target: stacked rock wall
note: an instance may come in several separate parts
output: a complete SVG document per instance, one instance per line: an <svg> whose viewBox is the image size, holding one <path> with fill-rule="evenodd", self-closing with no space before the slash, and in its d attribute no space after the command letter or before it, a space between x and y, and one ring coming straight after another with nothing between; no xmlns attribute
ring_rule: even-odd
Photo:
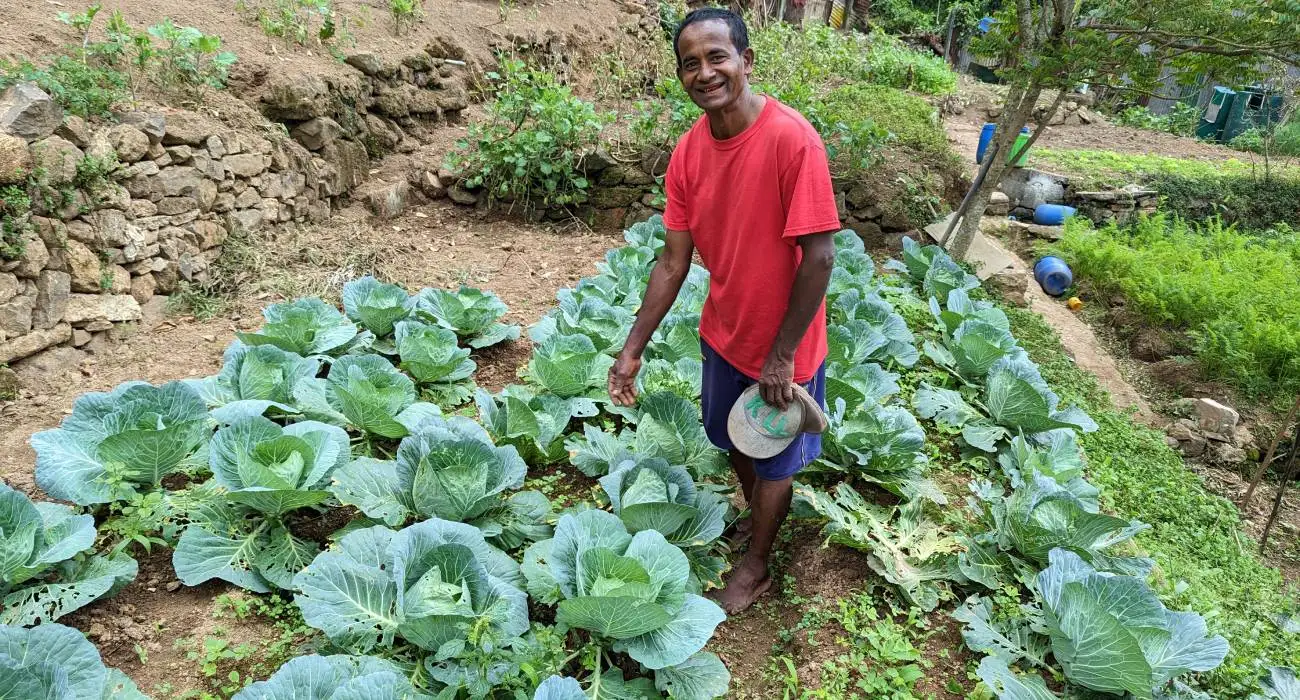
<svg viewBox="0 0 1300 700"><path fill-rule="evenodd" d="M0 262L0 363L10 363L59 344L85 345L120 322L137 321L156 294L172 294L182 280L205 282L209 265L217 259L228 236L250 232L275 223L324 220L329 214L332 191L320 176L318 159L282 133L237 131L198 114L176 110L126 113L114 124L96 129L77 117L65 117L49 97L28 83L0 95L0 131L0 168L14 187L25 189L31 196L30 212L10 212L7 220L21 251Z"/></svg>

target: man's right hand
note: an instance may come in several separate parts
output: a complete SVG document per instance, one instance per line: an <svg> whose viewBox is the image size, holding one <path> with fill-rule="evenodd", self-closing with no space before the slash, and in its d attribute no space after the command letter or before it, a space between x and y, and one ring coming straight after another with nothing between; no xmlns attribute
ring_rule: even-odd
<svg viewBox="0 0 1300 700"><path fill-rule="evenodd" d="M609 371L608 384L609 394L615 405L627 407L635 406L636 400L636 380L641 367L642 361L639 355L631 355L626 350L620 352L614 364Z"/></svg>

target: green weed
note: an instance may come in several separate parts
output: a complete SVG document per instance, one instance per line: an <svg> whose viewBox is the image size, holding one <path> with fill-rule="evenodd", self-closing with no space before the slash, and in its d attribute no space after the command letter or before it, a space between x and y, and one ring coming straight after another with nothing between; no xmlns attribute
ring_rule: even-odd
<svg viewBox="0 0 1300 700"><path fill-rule="evenodd" d="M47 65L41 66L26 59L15 61L0 58L0 91L18 82L29 81L35 83L59 103L68 113L83 117L107 116L113 106L126 100L129 95L127 77L113 67L92 62L88 63L68 55L59 55L52 58Z"/></svg>
<svg viewBox="0 0 1300 700"><path fill-rule="evenodd" d="M394 33L399 36L403 34L403 27L408 33L414 23L423 16L423 0L389 0L389 9L394 21Z"/></svg>
<svg viewBox="0 0 1300 700"><path fill-rule="evenodd" d="M178 284L176 292L169 296L166 307L168 313L176 315L191 315L200 320L209 320L221 314L227 307L227 301L222 297L209 288L189 282L183 281Z"/></svg>
<svg viewBox="0 0 1300 700"><path fill-rule="evenodd" d="M1121 125L1169 133L1187 137L1192 137L1200 121L1201 110L1194 106L1184 103L1175 103L1168 113L1161 115L1154 114L1144 107L1134 106L1124 110L1117 116L1117 122Z"/></svg>
<svg viewBox="0 0 1300 700"><path fill-rule="evenodd" d="M250 16L267 36L283 39L288 42L302 46L314 43L321 45L349 44L353 42L347 17L337 12L331 0L274 0L266 3L244 0L237 0L236 10Z"/></svg>
<svg viewBox="0 0 1300 700"><path fill-rule="evenodd" d="M29 214L32 202L25 185L7 185L0 188L0 260L12 260L20 258L25 252L24 238L30 229Z"/></svg>

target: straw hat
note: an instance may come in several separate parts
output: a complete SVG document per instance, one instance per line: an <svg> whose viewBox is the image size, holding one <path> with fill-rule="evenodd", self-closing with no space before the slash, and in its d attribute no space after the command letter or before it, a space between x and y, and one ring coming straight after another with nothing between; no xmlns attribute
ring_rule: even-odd
<svg viewBox="0 0 1300 700"><path fill-rule="evenodd" d="M795 399L783 411L765 402L759 392L759 385L755 384L747 388L736 401L729 414L727 426L729 438L738 451L752 458L763 459L773 457L786 449L801 433L821 433L827 428L827 420L816 400L800 385L793 385Z"/></svg>

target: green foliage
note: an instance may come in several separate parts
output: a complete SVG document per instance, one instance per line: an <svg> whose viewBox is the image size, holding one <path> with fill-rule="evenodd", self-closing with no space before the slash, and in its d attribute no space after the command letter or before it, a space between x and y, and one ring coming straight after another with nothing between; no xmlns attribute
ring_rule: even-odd
<svg viewBox="0 0 1300 700"><path fill-rule="evenodd" d="M1131 182L1155 188L1163 197L1163 209L1190 220L1204 219L1216 215L1247 230L1265 230L1280 222L1300 227L1300 166L1275 164L1266 175L1262 167L1233 159L1210 161L1183 159L1154 155L1123 154L1107 151L1056 151L1049 149L1036 149L1030 159L1047 165L1050 169L1078 177L1078 188L1097 189Z"/></svg>
<svg viewBox="0 0 1300 700"><path fill-rule="evenodd" d="M205 88L220 88L224 86L230 70L238 58L230 51L221 51L221 38L216 35L205 34L197 28L176 25L169 17L161 22L148 28L149 35L163 43L156 50L157 81L165 89L190 97L201 97Z"/></svg>
<svg viewBox="0 0 1300 700"><path fill-rule="evenodd" d="M828 118L839 122L856 117L868 119L890 134L894 143L930 157L943 158L955 157L949 145L940 119L935 109L923 99L888 86L864 84L854 84L837 88L826 95L824 109Z"/></svg>
<svg viewBox="0 0 1300 700"><path fill-rule="evenodd" d="M1266 153L1277 156L1292 157L1300 156L1300 119L1296 119L1286 124L1277 126L1270 131L1264 128L1256 127L1249 129L1233 139L1230 145L1234 148L1261 154Z"/></svg>
<svg viewBox="0 0 1300 700"><path fill-rule="evenodd" d="M302 46L314 43L325 45L352 42L348 18L336 11L332 0L246 0L237 0L236 10L251 16L267 36L283 39L287 42Z"/></svg>
<svg viewBox="0 0 1300 700"><path fill-rule="evenodd" d="M25 251L24 237L30 229L30 217L31 199L25 184L0 186L0 260L14 260L22 256Z"/></svg>
<svg viewBox="0 0 1300 700"><path fill-rule="evenodd" d="M1144 107L1134 106L1127 108L1119 114L1117 122L1122 125L1169 133L1180 136L1192 137L1200 121L1201 110L1190 104L1180 102L1174 104L1169 112L1163 115L1155 115Z"/></svg>
<svg viewBox="0 0 1300 700"><path fill-rule="evenodd" d="M1280 394L1300 389L1300 312L1293 300L1300 297L1300 236L1286 231L1274 238L1251 237L1213 219L1200 226L1162 216L1152 216L1124 229L1113 225L1095 231L1085 223L1071 222L1063 239L1052 247L1068 261L1077 276L1105 295L1122 294L1131 308L1153 324L1187 332L1199 364L1206 375L1223 378L1250 393Z"/></svg>
<svg viewBox="0 0 1300 700"><path fill-rule="evenodd" d="M144 697L129 678L119 670L105 667L98 650L79 630L58 624L43 624L33 628L5 625L0 627L0 685L11 698L49 698L53 700L69 700L85 698L117 698L123 700L140 700Z"/></svg>
<svg viewBox="0 0 1300 700"><path fill-rule="evenodd" d="M423 0L389 0L389 9L394 21L394 33L399 36L403 33L403 25L408 33L414 23L423 17Z"/></svg>
<svg viewBox="0 0 1300 700"><path fill-rule="evenodd" d="M50 59L48 65L39 66L25 59L16 62L0 59L0 91L19 81L33 81L60 104L69 113L84 117L109 115L111 108L129 97L127 76L112 66L86 62L66 55L58 55Z"/></svg>
<svg viewBox="0 0 1300 700"><path fill-rule="evenodd" d="M487 105L487 120L471 124L468 137L458 142L458 151L448 155L447 165L463 177L467 186L484 188L491 200L518 203L526 209L546 208L584 203L591 184L579 162L581 155L595 148L604 125L610 118L598 112L594 105L577 97L551 73L527 67L521 60L503 59L498 72L488 73L496 88L493 101Z"/></svg>
<svg viewBox="0 0 1300 700"><path fill-rule="evenodd" d="M938 95L951 93L956 88L956 75L938 56L906 47L897 39L882 33L867 35L854 32L841 32L824 25L799 28L785 24L772 24L751 33L751 43L756 55L754 83L790 86L799 83L830 88L857 83L880 85Z"/></svg>

